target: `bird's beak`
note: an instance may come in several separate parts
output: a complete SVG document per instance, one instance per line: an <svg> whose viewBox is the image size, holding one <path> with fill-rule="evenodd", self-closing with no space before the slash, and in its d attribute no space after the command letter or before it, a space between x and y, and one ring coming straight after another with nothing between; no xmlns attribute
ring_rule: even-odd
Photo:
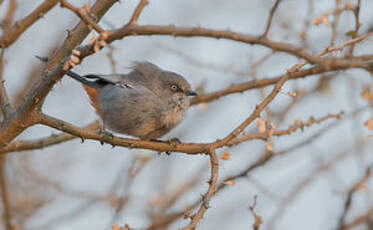
<svg viewBox="0 0 373 230"><path fill-rule="evenodd" d="M188 94L188 96L197 96L198 94L194 91L189 91Z"/></svg>

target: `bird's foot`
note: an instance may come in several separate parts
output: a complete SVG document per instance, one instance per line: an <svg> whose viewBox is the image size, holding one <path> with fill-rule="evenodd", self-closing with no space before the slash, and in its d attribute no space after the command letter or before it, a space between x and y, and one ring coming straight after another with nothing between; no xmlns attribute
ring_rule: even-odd
<svg viewBox="0 0 373 230"><path fill-rule="evenodd" d="M99 133L103 139L113 139L114 137L114 135L110 132L103 128L101 128L99 132ZM102 146L104 143L103 141L100 142Z"/></svg>
<svg viewBox="0 0 373 230"><path fill-rule="evenodd" d="M177 138L173 138L166 141L166 142L171 145L171 147L175 148L176 146L177 148L177 145L181 144L181 141Z"/></svg>

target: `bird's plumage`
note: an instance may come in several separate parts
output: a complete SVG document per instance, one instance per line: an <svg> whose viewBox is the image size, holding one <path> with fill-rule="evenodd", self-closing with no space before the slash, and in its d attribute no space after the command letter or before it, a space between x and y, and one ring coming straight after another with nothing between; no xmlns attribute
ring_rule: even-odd
<svg viewBox="0 0 373 230"><path fill-rule="evenodd" d="M153 139L161 137L168 132L182 121L185 112L189 105L189 95L193 95L189 83L181 76L175 73L163 70L155 65L148 62L136 62L131 72L127 74L116 74L104 75L90 74L83 77L70 71L67 74L82 83L97 113L102 119L105 126L113 131L124 134L138 137L142 139Z"/></svg>

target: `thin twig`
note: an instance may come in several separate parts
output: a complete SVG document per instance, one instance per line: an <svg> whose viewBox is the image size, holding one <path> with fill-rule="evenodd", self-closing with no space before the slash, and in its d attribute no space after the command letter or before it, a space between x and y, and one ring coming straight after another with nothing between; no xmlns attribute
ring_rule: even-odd
<svg viewBox="0 0 373 230"><path fill-rule="evenodd" d="M281 1L282 0L276 0L276 1L272 8L271 8L269 16L267 22L266 27L264 33L260 36L264 38L267 37L269 31L271 26L273 17L276 10L278 6Z"/></svg>
<svg viewBox="0 0 373 230"><path fill-rule="evenodd" d="M346 198L342 214L340 218L339 218L337 230L338 229L340 230L345 229L344 223L347 215L351 207L352 202L352 198L355 193L360 187L362 184L366 183L371 176L372 175L371 173L372 167L368 167L370 168L367 168L364 174L354 185L349 188L347 194L347 198Z"/></svg>
<svg viewBox="0 0 373 230"><path fill-rule="evenodd" d="M347 230L352 229L368 221L373 215L373 207L372 207L365 213L357 217L356 219L349 223L343 226L342 230Z"/></svg>
<svg viewBox="0 0 373 230"><path fill-rule="evenodd" d="M208 180L209 188L206 194L202 196L202 203L197 213L191 216L191 222L184 228L182 229L187 230L195 230L197 225L202 219L205 213L209 207L209 205L211 198L215 195L217 187L217 183L219 171L219 162L217 156L215 152L215 149L211 148L210 148L208 152L209 156L210 156L211 172L211 176L209 182Z"/></svg>
<svg viewBox="0 0 373 230"><path fill-rule="evenodd" d="M299 129L303 131L305 127L309 127L323 122L330 119L339 119L343 116L344 112L343 111L337 114L329 114L320 118L316 119L312 117L307 121L305 122L296 122L288 128L284 130L277 130L273 132L272 136L276 136L278 137L291 134ZM259 139L266 140L268 137L268 133L253 133L255 134L250 134L242 137L233 139L233 140L228 143L228 146L233 146L246 141L255 139Z"/></svg>
<svg viewBox="0 0 373 230"><path fill-rule="evenodd" d="M137 6L129 22L127 23L130 25L137 25L137 22L140 16L140 15L145 7L145 6L149 4L150 3L146 0L140 0L140 1Z"/></svg>

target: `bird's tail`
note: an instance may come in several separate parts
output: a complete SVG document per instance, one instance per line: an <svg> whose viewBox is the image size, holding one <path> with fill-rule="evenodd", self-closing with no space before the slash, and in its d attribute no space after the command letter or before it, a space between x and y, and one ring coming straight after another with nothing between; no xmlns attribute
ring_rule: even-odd
<svg viewBox="0 0 373 230"><path fill-rule="evenodd" d="M70 70L68 70L65 74L72 78L78 81L84 85L84 86L88 86L88 87L96 89L102 87L102 84L97 84L99 83L95 81L91 81L87 80L86 76L82 76Z"/></svg>

